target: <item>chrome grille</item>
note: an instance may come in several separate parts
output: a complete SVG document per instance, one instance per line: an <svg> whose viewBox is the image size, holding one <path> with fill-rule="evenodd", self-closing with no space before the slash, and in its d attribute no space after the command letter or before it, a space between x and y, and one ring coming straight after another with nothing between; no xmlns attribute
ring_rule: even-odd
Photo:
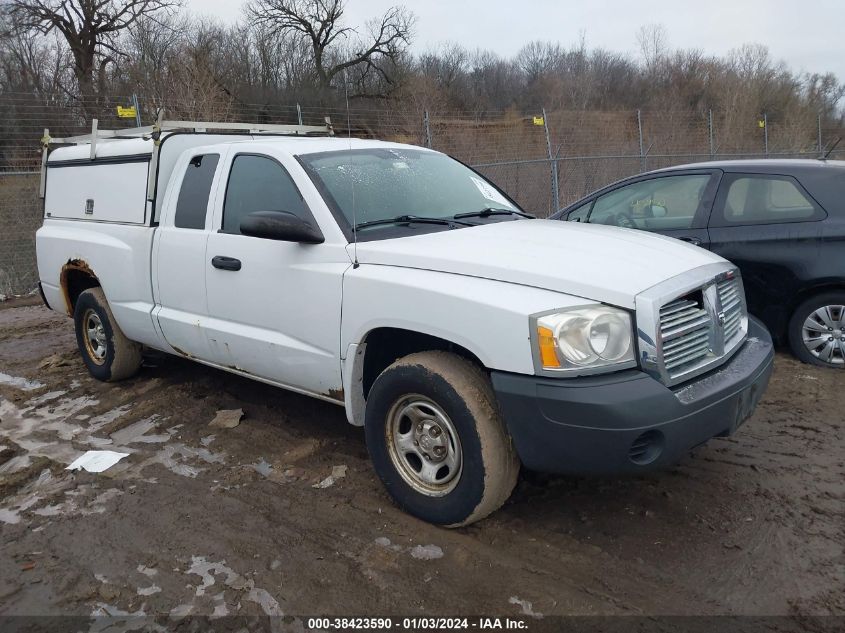
<svg viewBox="0 0 845 633"><path fill-rule="evenodd" d="M721 310L724 316L724 339L726 344L732 342L742 331L743 305L741 293L736 276L717 282L717 289L720 302Z"/></svg>
<svg viewBox="0 0 845 633"><path fill-rule="evenodd" d="M711 339L712 321L707 311L703 306L702 294L700 292L673 301L660 308L660 339L662 344L663 364L670 377L674 377L701 362L711 351Z"/></svg>
<svg viewBox="0 0 845 633"><path fill-rule="evenodd" d="M745 340L748 329L748 319L742 281L736 268L714 263L685 273L640 293L636 299L639 361L642 369L668 386L680 384L721 365Z"/></svg>

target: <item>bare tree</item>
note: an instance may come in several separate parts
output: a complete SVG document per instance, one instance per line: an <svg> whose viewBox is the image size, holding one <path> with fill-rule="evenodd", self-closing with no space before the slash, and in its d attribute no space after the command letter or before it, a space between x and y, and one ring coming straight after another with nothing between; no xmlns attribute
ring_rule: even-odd
<svg viewBox="0 0 845 633"><path fill-rule="evenodd" d="M101 88L105 82L108 64L123 55L117 47L118 36L144 16L152 16L158 12L171 10L182 5L183 0L8 0L5 8L18 29L46 34L57 31L65 38L73 59L73 72L83 98L96 97L95 80Z"/></svg>
<svg viewBox="0 0 845 633"><path fill-rule="evenodd" d="M666 60L668 46L667 42L668 38L667 31L664 25L660 24L651 24L640 27L637 33L637 40L639 45L643 63L647 72L655 75L659 70L659 68Z"/></svg>
<svg viewBox="0 0 845 633"><path fill-rule="evenodd" d="M368 34L366 38L355 38L357 31L343 22L344 0L255 0L246 11L257 23L274 27L277 31L297 33L311 49L313 68L317 86L323 91L331 88L336 77L347 69L355 70L357 78L366 78L374 73L388 84L394 83L389 69L401 56L410 42L414 20L414 16L402 7L393 7L380 17L367 23Z"/></svg>

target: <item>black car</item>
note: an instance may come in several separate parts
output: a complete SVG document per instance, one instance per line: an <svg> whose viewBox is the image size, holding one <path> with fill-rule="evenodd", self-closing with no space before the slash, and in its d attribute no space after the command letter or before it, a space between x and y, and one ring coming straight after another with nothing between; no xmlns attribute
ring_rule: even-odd
<svg viewBox="0 0 845 633"><path fill-rule="evenodd" d="M713 162L679 166L638 175L605 187L553 215L552 219L597 223L648 230L683 240L712 251L738 265L744 281L749 311L765 323L777 341L789 344L796 357L808 363L845 369L845 161L768 159Z"/></svg>

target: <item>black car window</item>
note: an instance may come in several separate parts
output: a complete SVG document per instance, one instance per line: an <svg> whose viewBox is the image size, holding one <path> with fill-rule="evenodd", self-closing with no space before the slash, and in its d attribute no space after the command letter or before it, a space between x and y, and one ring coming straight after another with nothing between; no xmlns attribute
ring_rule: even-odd
<svg viewBox="0 0 845 633"><path fill-rule="evenodd" d="M177 202L174 223L176 228L199 229L204 229L211 187L219 158L219 154L209 154L192 157L188 165L181 186Z"/></svg>
<svg viewBox="0 0 845 633"><path fill-rule="evenodd" d="M252 155L240 155L235 157L231 169L224 202L222 230L228 233L240 233L240 223L245 216L253 212L264 211L277 211L290 212L310 222L310 215L299 191L286 169L276 161L268 157Z"/></svg>
<svg viewBox="0 0 845 633"><path fill-rule="evenodd" d="M786 176L760 175L731 174L726 176L723 182L719 206L720 212L714 216L715 221L714 225L726 226L744 224L763 224L818 220L825 217L825 213L794 178Z"/></svg>
<svg viewBox="0 0 845 633"><path fill-rule="evenodd" d="M609 224L651 230L687 229L692 227L710 178L710 174L685 174L674 176L666 176L640 181L627 185L603 195L596 200L588 219L590 223Z"/></svg>

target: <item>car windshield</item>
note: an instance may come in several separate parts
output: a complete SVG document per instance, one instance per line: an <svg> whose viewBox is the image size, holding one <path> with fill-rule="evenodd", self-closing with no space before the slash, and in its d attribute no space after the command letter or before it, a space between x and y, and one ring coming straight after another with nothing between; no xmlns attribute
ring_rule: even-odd
<svg viewBox="0 0 845 633"><path fill-rule="evenodd" d="M459 214L479 214L490 222L521 213L519 208L486 179L452 158L435 152L402 148L371 148L344 150L302 155L300 160L330 203L343 214L349 225L368 231L403 223L409 225L420 219L450 219ZM447 223L452 228L474 222ZM437 222L428 222L427 228L439 226ZM504 212L491 215L491 210Z"/></svg>

